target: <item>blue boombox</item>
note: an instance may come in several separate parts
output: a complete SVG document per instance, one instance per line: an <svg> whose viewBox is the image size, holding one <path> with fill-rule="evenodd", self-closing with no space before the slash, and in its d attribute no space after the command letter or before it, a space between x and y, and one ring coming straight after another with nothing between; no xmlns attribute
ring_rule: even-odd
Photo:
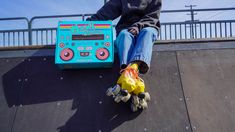
<svg viewBox="0 0 235 132"><path fill-rule="evenodd" d="M102 68L111 67L113 63L114 59L113 31L112 22L110 21L63 21L59 22L57 32L57 38L55 56L55 62L59 67L63 69L74 68Z"/></svg>

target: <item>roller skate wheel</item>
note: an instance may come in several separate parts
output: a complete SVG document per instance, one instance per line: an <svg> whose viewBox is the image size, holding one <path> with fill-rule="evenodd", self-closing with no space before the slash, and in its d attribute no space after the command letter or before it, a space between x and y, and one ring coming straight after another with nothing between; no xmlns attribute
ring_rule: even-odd
<svg viewBox="0 0 235 132"><path fill-rule="evenodd" d="M116 85L112 88L112 92L114 95L118 95L121 89L121 88L118 84Z"/></svg>
<svg viewBox="0 0 235 132"><path fill-rule="evenodd" d="M109 88L106 92L107 97L108 96L113 96L111 95L115 96L119 93L121 89L119 85L114 85L116 86Z"/></svg>
<svg viewBox="0 0 235 132"><path fill-rule="evenodd" d="M148 107L147 102L145 100L141 100L140 103L141 108L143 109L147 109Z"/></svg>
<svg viewBox="0 0 235 132"><path fill-rule="evenodd" d="M138 96L134 95L132 95L132 104L136 105L136 107L139 103L139 100Z"/></svg>
<svg viewBox="0 0 235 132"><path fill-rule="evenodd" d="M112 96L113 95L112 88L109 88L106 92L107 97L108 96Z"/></svg>
<svg viewBox="0 0 235 132"><path fill-rule="evenodd" d="M145 92L145 100L148 102L151 100L150 95L148 92Z"/></svg>
<svg viewBox="0 0 235 132"><path fill-rule="evenodd" d="M115 102L118 103L121 101L121 96L119 95L117 95L114 99Z"/></svg>
<svg viewBox="0 0 235 132"><path fill-rule="evenodd" d="M138 111L138 106L132 103L131 104L131 111L134 112Z"/></svg>
<svg viewBox="0 0 235 132"><path fill-rule="evenodd" d="M129 94L127 90L122 89L121 91L120 89L120 94L123 96L127 96Z"/></svg>
<svg viewBox="0 0 235 132"><path fill-rule="evenodd" d="M123 97L122 96L122 101L125 102L127 102L130 98L131 96L128 92L128 95Z"/></svg>

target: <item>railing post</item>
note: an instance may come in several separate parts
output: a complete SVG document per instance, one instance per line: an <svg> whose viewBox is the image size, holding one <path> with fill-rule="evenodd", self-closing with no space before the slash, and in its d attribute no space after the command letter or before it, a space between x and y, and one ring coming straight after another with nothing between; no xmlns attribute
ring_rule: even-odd
<svg viewBox="0 0 235 132"><path fill-rule="evenodd" d="M83 22L85 20L85 16L86 15L82 14L82 18Z"/></svg>
<svg viewBox="0 0 235 132"><path fill-rule="evenodd" d="M28 24L28 33L29 45L32 45L32 20L31 18Z"/></svg>
<svg viewBox="0 0 235 132"><path fill-rule="evenodd" d="M193 7L196 7L196 5L191 5L187 6L187 5L184 7L190 7L190 14L187 14L191 16L190 26L190 30L191 34L190 38L195 38L194 35L194 29L193 26L195 25L193 25L195 21L194 19L194 15L196 15L198 14L194 13Z"/></svg>

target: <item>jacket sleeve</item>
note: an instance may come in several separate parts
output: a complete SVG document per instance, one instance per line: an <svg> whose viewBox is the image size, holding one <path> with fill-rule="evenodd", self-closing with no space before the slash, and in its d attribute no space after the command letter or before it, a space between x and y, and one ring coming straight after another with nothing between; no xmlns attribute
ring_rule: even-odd
<svg viewBox="0 0 235 132"><path fill-rule="evenodd" d="M151 7L151 9L149 9L148 13L145 14L144 17L143 17L137 22L133 24L130 28L134 28L137 32L138 35L139 31L146 27L153 27L157 29L157 31L160 27L160 20L159 22L160 13L162 5L162 0L158 0L158 1L155 6Z"/></svg>
<svg viewBox="0 0 235 132"><path fill-rule="evenodd" d="M121 0L111 0L107 2L102 8L98 10L96 14L92 15L89 19L88 17L88 20L113 20L120 16L122 11L121 8L122 10Z"/></svg>

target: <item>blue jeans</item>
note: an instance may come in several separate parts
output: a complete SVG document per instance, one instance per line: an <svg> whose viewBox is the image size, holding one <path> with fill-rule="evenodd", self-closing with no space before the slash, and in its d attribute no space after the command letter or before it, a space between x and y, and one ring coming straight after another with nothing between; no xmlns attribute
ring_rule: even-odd
<svg viewBox="0 0 235 132"><path fill-rule="evenodd" d="M119 58L121 67L122 69L132 62L137 62L135 61L141 62L139 68L139 72L143 74L144 73L145 73L149 70L151 59L152 53L152 49L154 41L156 41L158 32L155 28L150 27L146 27L141 30L137 36L132 35L127 29L122 30L119 34L116 40L115 44L118 51Z"/></svg>

